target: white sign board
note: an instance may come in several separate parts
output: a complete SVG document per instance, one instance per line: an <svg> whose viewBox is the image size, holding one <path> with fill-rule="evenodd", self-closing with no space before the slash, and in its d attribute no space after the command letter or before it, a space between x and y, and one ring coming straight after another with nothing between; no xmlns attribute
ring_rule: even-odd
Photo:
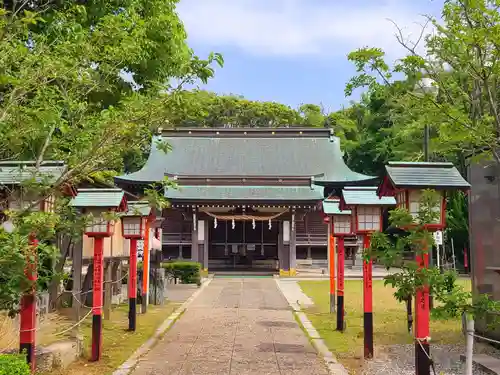
<svg viewBox="0 0 500 375"><path fill-rule="evenodd" d="M437 231L433 233L435 244L439 246L443 245L443 235L442 231Z"/></svg>

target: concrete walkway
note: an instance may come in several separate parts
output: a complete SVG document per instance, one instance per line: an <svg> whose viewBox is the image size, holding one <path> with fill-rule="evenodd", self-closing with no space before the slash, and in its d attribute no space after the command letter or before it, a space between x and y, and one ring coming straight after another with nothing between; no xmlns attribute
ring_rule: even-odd
<svg viewBox="0 0 500 375"><path fill-rule="evenodd" d="M170 375L283 375L328 375L326 367L298 325L286 300L278 289L274 279L214 279L194 301L180 319L157 345L140 361L132 375L151 375L155 374Z"/></svg>

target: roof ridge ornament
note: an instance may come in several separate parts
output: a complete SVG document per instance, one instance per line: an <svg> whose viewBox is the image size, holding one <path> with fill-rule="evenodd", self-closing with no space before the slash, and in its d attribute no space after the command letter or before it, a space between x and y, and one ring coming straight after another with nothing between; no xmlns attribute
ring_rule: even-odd
<svg viewBox="0 0 500 375"><path fill-rule="evenodd" d="M329 134L330 132L329 138L330 142L335 142L335 137L333 128L329 128Z"/></svg>

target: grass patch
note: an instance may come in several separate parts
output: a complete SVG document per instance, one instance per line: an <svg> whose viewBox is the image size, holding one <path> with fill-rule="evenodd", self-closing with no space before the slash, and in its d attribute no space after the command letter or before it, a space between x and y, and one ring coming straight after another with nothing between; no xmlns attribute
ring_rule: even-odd
<svg viewBox="0 0 500 375"><path fill-rule="evenodd" d="M69 335L65 334L59 335L58 333L69 327L73 324L64 313L50 313L45 315L39 320L36 335L36 345L46 346L58 341L66 339ZM0 352L4 352L12 350L17 350L19 346L19 316L17 316L15 320L8 317L6 313L0 311Z"/></svg>
<svg viewBox="0 0 500 375"><path fill-rule="evenodd" d="M84 356L81 360L77 361L64 370L58 370L50 373L50 375L105 375L110 374L125 361L145 342L150 338L161 324L180 304L176 303L167 303L165 306L159 306L149 305L147 314L137 314L137 332L129 332L126 330L128 326L128 305L122 305L114 308L111 314L111 320L103 320L103 353L100 362L89 362L91 347L91 316L82 323L82 333L84 337L85 348L85 352Z"/></svg>
<svg viewBox="0 0 500 375"><path fill-rule="evenodd" d="M354 371L362 367L363 359L363 287L362 280L345 280L345 319L347 326L345 333L336 332L336 314L329 314L329 281L300 281L299 285L306 294L313 299L315 305L305 310L308 317L329 348L345 366ZM409 344L413 343L413 338L407 331L406 308L405 303L398 303L393 295L394 289L389 286L385 287L383 280L374 280L373 286L374 339L375 349L375 355L380 352L384 345ZM431 335L433 344L450 344L465 341L461 331L461 319L456 320L431 320ZM467 290L470 290L470 280L459 280Z"/></svg>

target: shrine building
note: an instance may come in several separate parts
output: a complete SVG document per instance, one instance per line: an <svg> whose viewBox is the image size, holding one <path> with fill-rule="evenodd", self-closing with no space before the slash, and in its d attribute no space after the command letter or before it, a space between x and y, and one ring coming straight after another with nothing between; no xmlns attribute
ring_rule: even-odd
<svg viewBox="0 0 500 375"><path fill-rule="evenodd" d="M344 162L339 139L329 128L284 128L182 128L165 130L153 139L149 158L141 170L115 178L115 183L126 191L139 193L144 188L167 177L177 184L177 188L167 188L164 193L172 205L163 211L162 246L164 257L190 259L201 262L204 269L217 270L226 269L259 269L293 275L298 265L327 267L328 225L324 223L323 203L325 198L333 195L344 186L361 185L370 186L376 184L376 178L351 171ZM165 142L172 148L165 153Z"/></svg>

